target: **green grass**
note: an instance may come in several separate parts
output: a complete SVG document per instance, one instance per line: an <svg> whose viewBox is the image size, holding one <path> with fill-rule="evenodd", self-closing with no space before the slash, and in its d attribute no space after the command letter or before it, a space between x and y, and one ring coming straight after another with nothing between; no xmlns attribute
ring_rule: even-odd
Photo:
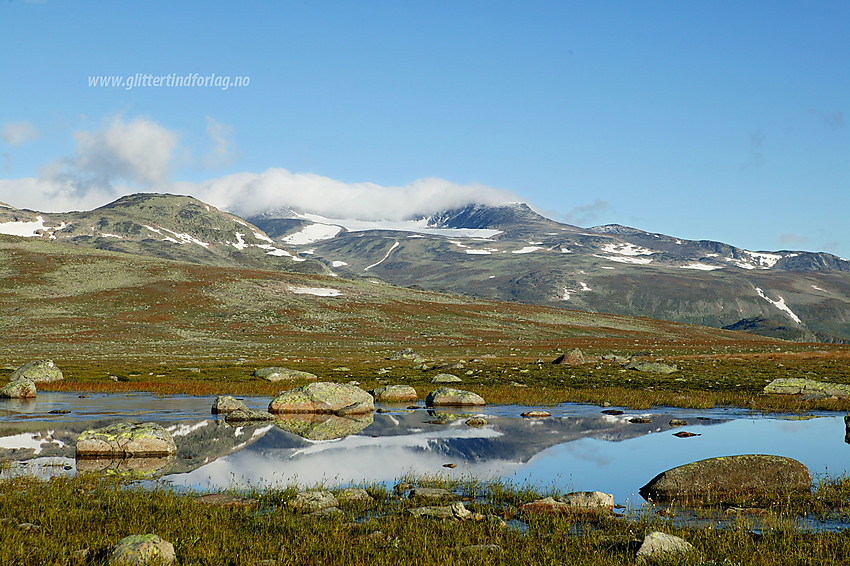
<svg viewBox="0 0 850 566"><path fill-rule="evenodd" d="M697 550L678 564L839 564L848 554L850 538L846 533L806 533L794 527L793 515L808 508L829 513L830 505L816 507L828 497L844 505L850 495L850 486L845 479L822 481L813 494L797 501L795 509L767 507L765 513L752 519L726 521L726 529L689 528L651 511L630 518L620 515L597 515L585 517L515 516L516 507L545 495L528 487L499 484L446 485L426 478L416 483L449 487L475 501L466 503L474 511L507 519L507 526L495 520L458 521L411 517L404 511L417 504L377 485L368 487L375 500L374 505L343 504L341 517L315 520L293 511L285 503L297 493L293 488L249 493L259 501L256 507L227 508L199 504L192 495L180 495L166 488L145 489L117 480L85 475L74 478L55 478L46 482L20 478L0 484L0 538L5 542L0 564L32 565L55 564L105 564L113 544L128 534L155 533L175 545L179 564L249 564L271 559L274 564L549 564L633 564L639 541L651 531L659 530L682 537ZM462 550L470 545L498 544L497 552ZM37 524L38 530L23 530L21 523ZM88 550L87 559L77 559L74 552Z"/></svg>

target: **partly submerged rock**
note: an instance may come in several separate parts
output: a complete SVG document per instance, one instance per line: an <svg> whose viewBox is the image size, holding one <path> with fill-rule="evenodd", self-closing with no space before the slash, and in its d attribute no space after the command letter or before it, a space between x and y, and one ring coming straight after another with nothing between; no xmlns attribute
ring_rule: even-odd
<svg viewBox="0 0 850 566"><path fill-rule="evenodd" d="M520 507L520 512L526 514L538 514L561 515L573 514L578 515L592 513L605 513L613 511L614 502L613 495L595 491L569 493L558 499L549 497L526 504Z"/></svg>
<svg viewBox="0 0 850 566"><path fill-rule="evenodd" d="M272 413L332 413L359 402L362 414L374 411L374 404L373 397L367 392L356 386L330 382L312 383L281 393L271 401L268 411Z"/></svg>
<svg viewBox="0 0 850 566"><path fill-rule="evenodd" d="M19 378L7 384L0 389L0 398L16 398L20 399L29 398L35 398L37 394L36 384L32 380L24 378Z"/></svg>
<svg viewBox="0 0 850 566"><path fill-rule="evenodd" d="M176 445L170 433L162 426L152 423L118 423L103 428L84 431L78 438L76 446L76 458L120 457L156 457L176 454Z"/></svg>
<svg viewBox="0 0 850 566"><path fill-rule="evenodd" d="M764 392L771 394L799 394L806 395L812 398L828 398L832 397L843 398L850 397L850 385L826 382L822 382L800 378L777 378L764 387Z"/></svg>
<svg viewBox="0 0 850 566"><path fill-rule="evenodd" d="M32 361L20 367L10 375L10 381L14 381L21 378L25 378L37 383L45 383L63 380L63 373L55 364L53 360L48 359Z"/></svg>
<svg viewBox="0 0 850 566"><path fill-rule="evenodd" d="M141 535L130 535L120 540L112 550L109 557L109 566L162 565L172 564L176 559L174 547L171 543L154 534L145 534Z"/></svg>
<svg viewBox="0 0 850 566"><path fill-rule="evenodd" d="M406 385L391 385L376 388L370 391L376 402L385 402L389 403L417 401L419 397L416 391L412 386Z"/></svg>
<svg viewBox="0 0 850 566"><path fill-rule="evenodd" d="M467 391L445 387L440 387L427 395L426 400L426 406L454 406L485 405L485 400L477 394Z"/></svg>
<svg viewBox="0 0 850 566"><path fill-rule="evenodd" d="M214 414L228 414L240 409L245 410L249 408L243 402L229 395L218 396L212 406L211 412Z"/></svg>
<svg viewBox="0 0 850 566"><path fill-rule="evenodd" d="M374 503L374 499L364 488L352 487L348 487L341 492L337 498L342 503L366 504L370 504Z"/></svg>
<svg viewBox="0 0 850 566"><path fill-rule="evenodd" d="M662 501L675 499L698 500L711 496L761 492L766 491L795 492L805 492L811 489L812 481L809 471L802 463L787 457L768 455L738 455L706 459L674 468L661 473L640 489L640 494L647 500Z"/></svg>
<svg viewBox="0 0 850 566"><path fill-rule="evenodd" d="M280 367L268 367L255 370L253 376L261 378L273 382L285 380L305 380L312 381L317 379L317 375L304 371L296 370Z"/></svg>
<svg viewBox="0 0 850 566"><path fill-rule="evenodd" d="M346 437L358 433L373 423L373 417L371 413L350 418L327 414L306 414L294 414L278 415L275 424L281 429L310 440L328 440Z"/></svg>
<svg viewBox="0 0 850 566"><path fill-rule="evenodd" d="M521 413L522 418L546 418L552 416L548 411L538 410L532 410Z"/></svg>
<svg viewBox="0 0 850 566"><path fill-rule="evenodd" d="M647 561L664 560L671 559L677 556L687 554L693 550L693 546L682 538L657 531L647 534L637 552L636 558L638 563L643 563Z"/></svg>

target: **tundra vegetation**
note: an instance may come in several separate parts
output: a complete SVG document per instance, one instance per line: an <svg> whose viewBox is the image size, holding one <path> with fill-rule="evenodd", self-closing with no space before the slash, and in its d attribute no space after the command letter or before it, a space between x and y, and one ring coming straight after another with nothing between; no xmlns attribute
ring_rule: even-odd
<svg viewBox="0 0 850 566"><path fill-rule="evenodd" d="M357 382L364 391L397 384L414 387L421 400L435 387L431 380L441 372L461 377L463 389L479 394L490 404L549 405L563 402L701 408L729 405L767 412L850 411L850 398L765 394L764 387L776 378L800 378L850 385L850 347L836 345L791 343L729 331L642 318L589 313L394 287L370 278L356 279L196 265L0 236L0 383L27 361L49 358L63 371L64 380L37 384L41 391L269 396L306 384L306 379L271 382L252 374L261 367L281 367L313 373L319 382ZM523 516L518 508L539 498L564 494L536 492L532 487L470 480L453 484L444 478L400 478L400 482L448 488L461 498L469 511L502 520L464 521L415 517L405 511L417 503L385 486L365 486L374 503L341 503L341 512L325 518L307 517L286 504L296 496L296 487L237 494L257 501L249 505L204 505L193 495L121 479L84 474L44 482L22 477L0 482L0 564L104 564L116 542L128 535L154 533L173 544L179 564L513 564L544 563L633 564L641 541L651 532L662 531L686 539L694 550L672 562L694 564L840 564L850 552L848 530L810 532L799 526L801 516L844 521L850 508L850 481L843 477L818 478L812 493L752 493L709 500L689 509L650 507L638 513ZM652 373L626 367L629 359L677 366L673 373ZM584 364L555 364L553 360L575 348L582 349ZM339 290L334 296L291 292L292 287ZM392 355L409 347L419 358Z"/></svg>

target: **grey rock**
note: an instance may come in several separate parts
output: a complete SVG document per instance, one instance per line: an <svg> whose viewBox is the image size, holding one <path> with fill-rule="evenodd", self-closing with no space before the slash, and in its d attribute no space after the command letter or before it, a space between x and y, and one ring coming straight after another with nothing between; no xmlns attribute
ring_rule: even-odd
<svg viewBox="0 0 850 566"><path fill-rule="evenodd" d="M455 383L462 382L462 379L452 374L444 373L440 373L431 378L431 383Z"/></svg>
<svg viewBox="0 0 850 566"><path fill-rule="evenodd" d="M485 405L486 403L483 398L476 394L471 392L445 387L441 387L431 392L426 398L426 406L456 406L479 405Z"/></svg>
<svg viewBox="0 0 850 566"><path fill-rule="evenodd" d="M10 381L14 381L21 378L25 378L37 383L45 383L63 380L63 373L55 364L53 360L46 359L40 360L32 361L20 367L10 375Z"/></svg>
<svg viewBox="0 0 850 566"><path fill-rule="evenodd" d="M365 503L370 504L374 502L374 498L363 488L358 488L350 487L345 489L339 494L338 499L341 503L358 503L362 504Z"/></svg>
<svg viewBox="0 0 850 566"><path fill-rule="evenodd" d="M247 406L241 401L229 395L218 396L212 406L211 412L214 414L227 414L237 410L248 410Z"/></svg>
<svg viewBox="0 0 850 566"><path fill-rule="evenodd" d="M339 503L336 497L328 491L314 490L299 492L293 499L288 502L289 507L298 511L310 513L333 507L338 507Z"/></svg>
<svg viewBox="0 0 850 566"><path fill-rule="evenodd" d="M817 381L801 378L780 378L774 380L764 388L764 393L777 394L801 394L807 396L812 399L829 398L833 397L840 398L846 398L850 397L850 385Z"/></svg>
<svg viewBox="0 0 850 566"><path fill-rule="evenodd" d="M255 370L253 376L274 382L285 380L308 380L310 381L318 379L316 375L309 372L279 367L268 367Z"/></svg>
<svg viewBox="0 0 850 566"><path fill-rule="evenodd" d="M648 534L644 539L637 553L637 562L642 563L656 560L673 558L673 557L687 554L693 550L693 546L682 538L667 534L659 531L655 531Z"/></svg>
<svg viewBox="0 0 850 566"><path fill-rule="evenodd" d="M320 383L312 383L282 393L272 400L268 410L272 413L332 413L356 403L363 403L359 407L362 413L374 412L374 400L370 394L356 386L329 382Z"/></svg>
<svg viewBox="0 0 850 566"><path fill-rule="evenodd" d="M658 362L642 362L634 360L625 365L624 368L638 371L646 373L663 374L669 374L678 371L677 366Z"/></svg>
<svg viewBox="0 0 850 566"><path fill-rule="evenodd" d="M162 426L152 423L119 423L102 428L84 431L78 438L76 446L76 458L119 457L156 457L176 454L176 445L170 433Z"/></svg>

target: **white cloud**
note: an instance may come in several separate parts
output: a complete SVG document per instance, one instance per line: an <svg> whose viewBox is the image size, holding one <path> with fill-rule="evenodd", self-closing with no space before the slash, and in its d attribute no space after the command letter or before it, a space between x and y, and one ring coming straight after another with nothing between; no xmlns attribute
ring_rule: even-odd
<svg viewBox="0 0 850 566"><path fill-rule="evenodd" d="M17 207L52 212L90 209L107 203L122 195L148 190L190 195L221 208L246 216L269 210L290 208L300 212L310 212L329 217L365 220L398 220L461 207L471 203L496 204L522 200L512 193L476 184L461 185L437 178L420 179L401 186L384 186L373 183L347 183L312 173L295 173L282 168L272 168L260 173L248 172L232 174L198 183L170 181L179 139L177 134L152 121L140 118L127 121L115 116L98 130L75 132L76 150L74 156L49 162L36 178L0 181L0 200ZM207 116L206 132L213 145L212 155L203 162L228 160L232 154L231 128Z"/></svg>
<svg viewBox="0 0 850 566"><path fill-rule="evenodd" d="M19 122L17 123L8 123L3 125L2 132L2 139L9 145L16 147L28 142L38 139L39 133L29 122Z"/></svg>
<svg viewBox="0 0 850 566"><path fill-rule="evenodd" d="M168 180L173 152L177 145L179 136L154 122L140 118L125 123L120 117L114 117L103 129L91 132L74 132L76 143L76 157L63 163L68 169L67 174L72 178L97 185L109 185L119 179L146 186L160 184Z"/></svg>
<svg viewBox="0 0 850 566"><path fill-rule="evenodd" d="M206 133L212 145L212 153L203 160L203 165L210 167L222 167L230 165L233 161L234 157L233 142L232 138L233 134L233 127L219 122L209 116L206 116L207 125L206 129Z"/></svg>
<svg viewBox="0 0 850 566"><path fill-rule="evenodd" d="M608 211L612 207L607 201L597 198L592 204L575 207L566 214L564 216L565 221L571 224L582 226L588 225L598 219L600 215Z"/></svg>
<svg viewBox="0 0 850 566"><path fill-rule="evenodd" d="M420 179L404 186L384 186L372 183L346 183L311 173L294 173L282 168L273 168L260 173L239 173L207 181L198 185L180 184L175 185L179 192L191 194L213 205L247 216L271 209L290 208L298 211L314 213L333 218L354 218L364 220L390 220L408 218L460 207L470 203L496 204L520 200L514 194L480 185L459 185L442 179L432 178Z"/></svg>

